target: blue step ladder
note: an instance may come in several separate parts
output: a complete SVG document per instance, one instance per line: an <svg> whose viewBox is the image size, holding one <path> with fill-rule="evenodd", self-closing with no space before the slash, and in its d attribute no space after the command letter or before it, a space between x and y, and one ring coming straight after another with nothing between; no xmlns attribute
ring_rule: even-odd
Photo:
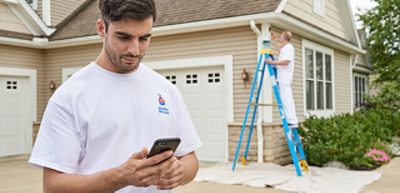
<svg viewBox="0 0 400 193"><path fill-rule="evenodd" d="M244 118L236 151L232 167L232 171L235 171L238 160L242 142L246 128L247 124L248 118L252 104L254 104L247 142L245 153L241 160L244 165L246 162L249 150L251 138L257 113L258 107L263 104L259 104L259 100L265 72L267 66L269 74L272 83L273 89L279 110L282 121L285 134L289 148L292 160L296 170L297 176L302 176L301 168L304 172L308 172L308 165L306 161L306 157L304 152L302 146L298 132L298 128L290 128L287 121L285 113L283 107L278 85L276 78L276 68L272 65L265 62L266 59L270 58L274 60L270 46L271 45L269 40L264 40L262 46L259 57L258 63L252 84L250 95ZM260 80L258 82L259 74L261 74ZM253 92L257 89L256 93Z"/></svg>

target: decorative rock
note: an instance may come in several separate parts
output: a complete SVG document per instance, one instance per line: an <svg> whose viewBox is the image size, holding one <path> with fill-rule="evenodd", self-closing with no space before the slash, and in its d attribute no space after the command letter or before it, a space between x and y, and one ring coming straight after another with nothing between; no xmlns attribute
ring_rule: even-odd
<svg viewBox="0 0 400 193"><path fill-rule="evenodd" d="M343 162L337 161L333 161L326 163L322 166L325 167L336 168L340 169L349 170L349 169Z"/></svg>

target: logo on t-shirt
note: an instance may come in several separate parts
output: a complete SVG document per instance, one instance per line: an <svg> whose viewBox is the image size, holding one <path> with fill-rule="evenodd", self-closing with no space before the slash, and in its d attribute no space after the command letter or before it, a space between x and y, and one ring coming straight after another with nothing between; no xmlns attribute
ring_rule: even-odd
<svg viewBox="0 0 400 193"><path fill-rule="evenodd" d="M165 114L169 114L169 110L166 106L166 103L164 99L161 95L162 94L158 94L159 98L158 96L158 101L160 106L158 107L159 113Z"/></svg>

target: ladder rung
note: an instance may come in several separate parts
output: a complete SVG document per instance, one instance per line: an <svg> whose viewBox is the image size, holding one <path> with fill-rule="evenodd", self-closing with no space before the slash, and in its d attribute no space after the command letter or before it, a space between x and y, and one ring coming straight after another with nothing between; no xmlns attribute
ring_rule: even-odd
<svg viewBox="0 0 400 193"><path fill-rule="evenodd" d="M272 104L258 103L259 106L270 106L275 107L279 105ZM255 103L252 103L253 106Z"/></svg>

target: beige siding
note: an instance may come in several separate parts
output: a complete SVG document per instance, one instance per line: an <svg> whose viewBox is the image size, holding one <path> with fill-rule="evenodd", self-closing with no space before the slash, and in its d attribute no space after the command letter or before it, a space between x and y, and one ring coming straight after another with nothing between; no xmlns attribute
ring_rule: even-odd
<svg viewBox="0 0 400 193"><path fill-rule="evenodd" d="M42 114L44 107L47 102L47 98L44 93L47 87L47 83L44 78L45 76L44 55L44 51L40 50L10 46L0 45L0 67L19 68L37 69L37 119L41 121Z"/></svg>
<svg viewBox="0 0 400 193"><path fill-rule="evenodd" d="M27 34L31 34L31 33L22 22L13 12L6 4L0 2L0 30L12 31L15 32Z"/></svg>
<svg viewBox="0 0 400 193"><path fill-rule="evenodd" d="M335 49L334 58L334 78L335 84L334 82L335 90L335 106L336 110L335 112L336 114L345 113L350 113L352 108L351 103L351 89L350 66L350 55L346 53L336 50Z"/></svg>
<svg viewBox="0 0 400 193"><path fill-rule="evenodd" d="M43 1L42 0L38 0L37 10L36 11L41 18L43 18L43 11L42 13L43 9L42 5Z"/></svg>
<svg viewBox="0 0 400 193"><path fill-rule="evenodd" d="M302 51L302 38L294 33L291 42L295 49L295 67L293 77L292 87L296 110L297 117L299 122L302 122L304 119L304 107L303 74ZM275 39L273 42L273 50L278 50L280 37L282 30L273 28L273 32L271 32L275 35ZM275 124L281 124L281 119L279 113L278 107L274 105L273 110L273 119ZM273 103L276 105L275 95L273 93Z"/></svg>
<svg viewBox="0 0 400 193"><path fill-rule="evenodd" d="M152 43L143 62L150 61L155 61L177 59L227 55L233 55L233 59L234 109L234 117L235 121L242 121L246 105L248 100L249 88L249 82L245 90L243 82L240 77L243 67L253 74L257 61L257 53L256 36L247 25L246 27L234 28L220 30L192 33L187 34L162 37L156 37L152 38ZM61 71L63 67L73 67L82 66L95 59L101 48L100 44L88 46L67 48L68 49L60 49L48 50L46 56L46 72L48 75L47 82L52 80L59 84L61 81ZM46 94L50 94L48 90Z"/></svg>
<svg viewBox="0 0 400 193"><path fill-rule="evenodd" d="M233 55L233 77L234 99L234 120L240 122L243 118L249 95L250 81L247 85L247 89L244 88L243 82L240 78L240 74L245 67L250 73L253 78L254 70L257 64L257 39L255 34L251 30L249 26L234 28L193 33L163 37L157 37L153 38L150 48L145 58L146 61L155 61L176 59L212 56L229 55Z"/></svg>
<svg viewBox="0 0 400 193"><path fill-rule="evenodd" d="M329 32L340 37L348 40L349 39L345 34L345 28L340 15L341 11L338 8L338 3L343 3L342 1L332 0L325 0L325 17L321 16L314 12L314 8L313 4L314 0L288 0L286 5L284 11L298 18Z"/></svg>
<svg viewBox="0 0 400 193"><path fill-rule="evenodd" d="M101 50L101 44L92 44L94 45L89 45L74 47L47 50L45 56L46 54L46 82L54 81L58 87L62 82L62 69L67 68L82 67L88 64L92 61L94 61ZM51 94L51 91L48 89L46 89L46 95L48 98Z"/></svg>
<svg viewBox="0 0 400 193"><path fill-rule="evenodd" d="M51 7L51 26L55 26L58 24L69 15L85 1L86 0L52 0L50 5Z"/></svg>

